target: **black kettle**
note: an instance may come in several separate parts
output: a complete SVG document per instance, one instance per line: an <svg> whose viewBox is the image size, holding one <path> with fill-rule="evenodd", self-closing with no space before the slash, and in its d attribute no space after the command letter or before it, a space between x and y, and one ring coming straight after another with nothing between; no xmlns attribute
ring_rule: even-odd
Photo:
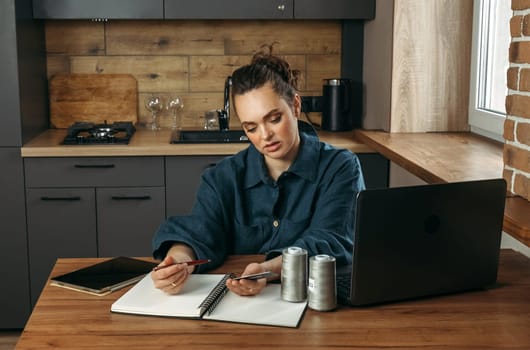
<svg viewBox="0 0 530 350"><path fill-rule="evenodd" d="M353 98L352 83L350 79L324 79L322 102L322 116L321 129L328 131L345 131L353 129L353 113L352 102Z"/></svg>

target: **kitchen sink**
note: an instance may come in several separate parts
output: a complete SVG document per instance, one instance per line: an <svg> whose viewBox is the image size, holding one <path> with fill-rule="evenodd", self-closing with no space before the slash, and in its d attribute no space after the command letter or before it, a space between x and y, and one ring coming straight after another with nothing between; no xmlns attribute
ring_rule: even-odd
<svg viewBox="0 0 530 350"><path fill-rule="evenodd" d="M173 132L171 139L171 144L196 143L248 143L249 141L246 135L243 130L212 131L204 130L181 130Z"/></svg>

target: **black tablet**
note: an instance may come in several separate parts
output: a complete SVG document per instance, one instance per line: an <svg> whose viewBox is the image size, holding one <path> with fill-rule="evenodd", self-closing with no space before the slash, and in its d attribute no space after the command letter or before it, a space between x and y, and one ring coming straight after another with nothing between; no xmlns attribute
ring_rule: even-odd
<svg viewBox="0 0 530 350"><path fill-rule="evenodd" d="M57 286L98 295L105 295L131 284L139 280L153 269L157 265L156 263L128 257L116 257L94 265L65 274L51 278L51 285Z"/></svg>

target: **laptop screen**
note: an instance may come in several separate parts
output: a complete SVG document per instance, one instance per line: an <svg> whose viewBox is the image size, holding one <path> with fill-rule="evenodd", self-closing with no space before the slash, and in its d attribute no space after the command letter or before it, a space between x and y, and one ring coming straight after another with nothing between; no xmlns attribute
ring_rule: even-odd
<svg viewBox="0 0 530 350"><path fill-rule="evenodd" d="M338 288L338 300L352 305L366 305L480 288L493 284L496 280L506 192L506 182L502 179L463 182L366 190L359 193L357 200L356 222L354 236L353 266L351 270L348 296Z"/></svg>

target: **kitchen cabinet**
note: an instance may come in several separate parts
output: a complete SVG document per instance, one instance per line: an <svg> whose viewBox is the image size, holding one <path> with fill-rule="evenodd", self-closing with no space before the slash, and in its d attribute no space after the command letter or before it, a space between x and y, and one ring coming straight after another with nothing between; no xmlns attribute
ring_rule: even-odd
<svg viewBox="0 0 530 350"><path fill-rule="evenodd" d="M297 19L373 19L375 16L375 0L295 0L294 7L294 18Z"/></svg>
<svg viewBox="0 0 530 350"><path fill-rule="evenodd" d="M163 19L163 0L89 0L33 0L33 6L34 18L43 19Z"/></svg>
<svg viewBox="0 0 530 350"><path fill-rule="evenodd" d="M293 2L296 0L278 0L274 1L252 0L196 0L192 1L182 0L165 0L164 11L166 19L293 19Z"/></svg>
<svg viewBox="0 0 530 350"><path fill-rule="evenodd" d="M15 15L14 0L0 3L0 43L8 48L0 50L0 90L0 104L2 107L0 122L0 147L5 146L10 146L21 145L21 137L20 112L18 84L17 61L17 49L16 34L14 34L15 22ZM5 82L11 82L9 85Z"/></svg>
<svg viewBox="0 0 530 350"><path fill-rule="evenodd" d="M145 186L164 186L163 157L96 157L46 158L25 158L26 187L34 188L45 187L122 187Z"/></svg>
<svg viewBox="0 0 530 350"><path fill-rule="evenodd" d="M375 15L375 0L295 0L278 0L273 2L260 0L196 0L191 2L184 0L165 0L164 11L166 19L372 19Z"/></svg>
<svg viewBox="0 0 530 350"><path fill-rule="evenodd" d="M184 215L190 214L195 198L196 192L200 182L202 172L206 169L214 166L226 156L176 156L174 157L166 157L166 202L167 216Z"/></svg>
<svg viewBox="0 0 530 350"><path fill-rule="evenodd" d="M78 257L145 256L151 255L151 240L154 233L165 217L164 157L74 157L72 158L26 158L24 162L26 180L28 239L32 303L36 301L52 267L58 257Z"/></svg>
<svg viewBox="0 0 530 350"><path fill-rule="evenodd" d="M27 246L25 219L25 209L22 159L20 157L20 149L16 147L0 147L0 163L2 167L0 174L0 272L2 279L0 290L0 328L23 328L30 313L30 301L28 275Z"/></svg>
<svg viewBox="0 0 530 350"><path fill-rule="evenodd" d="M43 19L180 19L320 19L373 19L375 14L375 0L277 0L272 2L260 0L155 0L151 1L135 0L33 0L34 18Z"/></svg>
<svg viewBox="0 0 530 350"><path fill-rule="evenodd" d="M103 257L126 256L150 256L152 252L151 243L153 235L158 227L165 220L165 189L161 186L156 187L112 188L96 188L97 213L98 256Z"/></svg>
<svg viewBox="0 0 530 350"><path fill-rule="evenodd" d="M32 305L35 304L57 258L64 257L97 257L96 218L94 188L60 189L55 188L37 189L30 188L26 190L28 210L28 238L30 273L31 297Z"/></svg>
<svg viewBox="0 0 530 350"><path fill-rule="evenodd" d="M48 98L47 87L44 25L32 20L31 0L1 0L0 5L0 42L2 46L0 53L0 107L0 147L20 146L25 142L38 134L48 127L47 120L47 102Z"/></svg>
<svg viewBox="0 0 530 350"><path fill-rule="evenodd" d="M386 158L381 155L377 153L358 153L357 155L360 161L363 174L365 181L366 189L380 188L384 188L388 187L389 169L389 162Z"/></svg>
<svg viewBox="0 0 530 350"><path fill-rule="evenodd" d="M20 155L20 145L47 127L47 89L44 29L43 23L37 23L32 20L31 0L1 0L0 5L0 42L2 46L0 53L0 148L0 207L0 272L2 279L0 290L0 328L23 328L30 313L30 297L28 269L24 187L23 161Z"/></svg>

